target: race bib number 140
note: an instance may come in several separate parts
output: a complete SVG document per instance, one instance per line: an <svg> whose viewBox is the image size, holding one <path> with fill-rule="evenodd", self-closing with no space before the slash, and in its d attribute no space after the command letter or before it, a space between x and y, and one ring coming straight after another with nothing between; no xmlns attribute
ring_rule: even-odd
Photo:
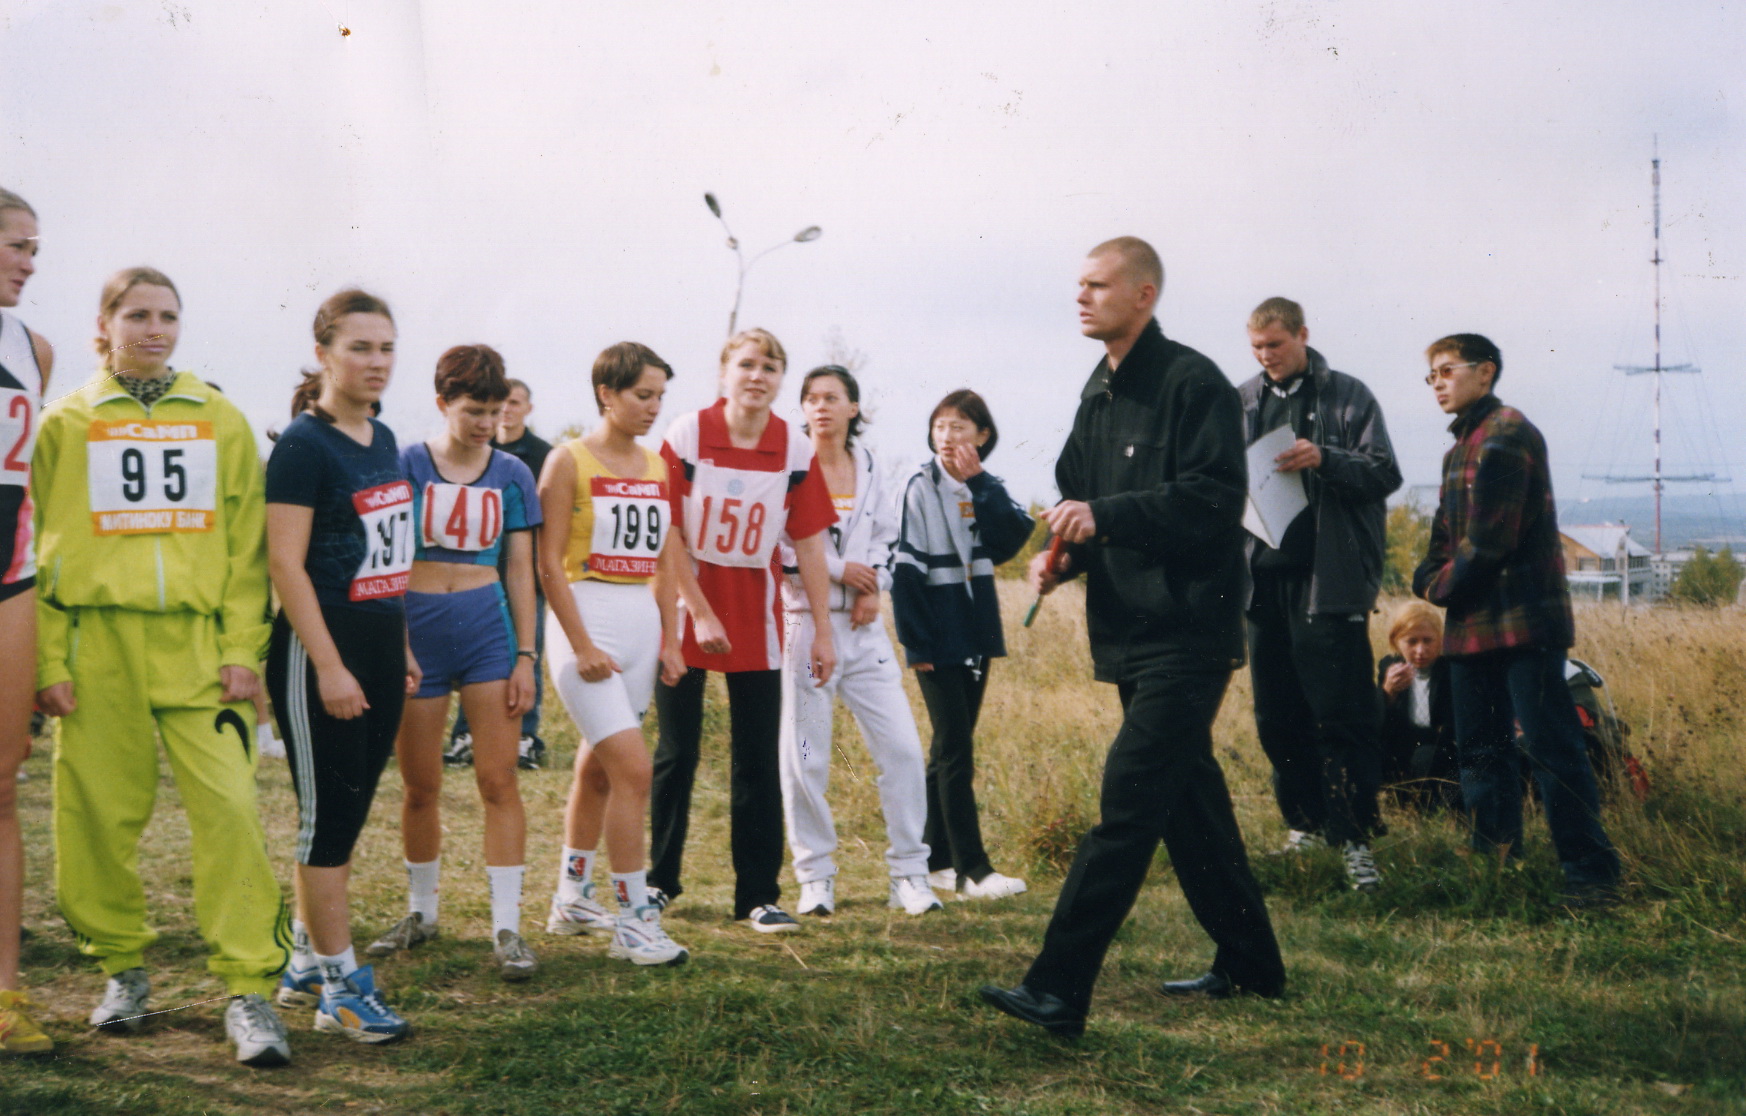
<svg viewBox="0 0 1746 1116"><path fill-rule="evenodd" d="M88 482L94 534L98 536L153 533L190 533L212 531L216 519L217 451L211 422L94 420L88 435Z"/></svg>

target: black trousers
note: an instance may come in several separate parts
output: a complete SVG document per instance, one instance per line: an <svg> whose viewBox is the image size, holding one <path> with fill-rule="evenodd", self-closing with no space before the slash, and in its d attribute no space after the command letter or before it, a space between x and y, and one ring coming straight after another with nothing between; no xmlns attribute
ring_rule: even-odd
<svg viewBox="0 0 1746 1116"><path fill-rule="evenodd" d="M1367 624L1362 615L1309 615L1309 573L1258 574L1247 624L1256 721L1260 743L1272 766L1275 797L1289 828L1322 834L1330 843L1365 842L1383 831L1379 815L1381 706Z"/></svg>
<svg viewBox="0 0 1746 1116"><path fill-rule="evenodd" d="M1285 984L1283 964L1258 884L1251 873L1223 774L1213 755L1211 727L1231 674L1224 670L1186 672L1157 669L1119 687L1125 718L1109 752L1101 786L1101 821L1083 839L1062 889L1041 950L1024 981L1032 988L1057 995L1081 1011L1087 1009L1107 948L1131 909L1162 839L1191 910L1217 946L1211 968L1249 991L1276 996Z"/></svg>
<svg viewBox="0 0 1746 1116"><path fill-rule="evenodd" d="M734 919L744 918L759 906L777 903L781 895L778 877L786 854L778 760L781 699L780 670L726 673L730 719L730 846L735 879ZM694 780L700 758L706 670L692 667L676 686L656 685L654 699L659 721L659 737L653 760L651 794L651 846L648 882L674 897L684 892L680 880Z"/></svg>
<svg viewBox="0 0 1746 1116"><path fill-rule="evenodd" d="M926 772L927 813L923 839L929 847L929 872L952 867L958 875L979 882L993 871L983 844L974 789L974 734L987 684L987 659L978 670L967 665L935 664L931 671L917 673L918 684L932 723L931 749Z"/></svg>

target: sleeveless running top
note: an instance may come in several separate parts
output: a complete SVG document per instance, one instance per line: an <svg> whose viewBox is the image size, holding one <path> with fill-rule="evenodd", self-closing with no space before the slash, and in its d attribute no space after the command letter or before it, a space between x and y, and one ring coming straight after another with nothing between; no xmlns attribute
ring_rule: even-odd
<svg viewBox="0 0 1746 1116"><path fill-rule="evenodd" d="M645 463L642 477L634 479L615 476L578 438L563 444L576 465L576 486L564 569L571 582L587 579L616 583L644 583L652 579L670 523L667 463L660 454L640 446Z"/></svg>
<svg viewBox="0 0 1746 1116"><path fill-rule="evenodd" d="M43 379L27 329L17 317L0 309L0 596L4 587L22 584L34 576L33 508L29 496L30 463L36 437Z"/></svg>

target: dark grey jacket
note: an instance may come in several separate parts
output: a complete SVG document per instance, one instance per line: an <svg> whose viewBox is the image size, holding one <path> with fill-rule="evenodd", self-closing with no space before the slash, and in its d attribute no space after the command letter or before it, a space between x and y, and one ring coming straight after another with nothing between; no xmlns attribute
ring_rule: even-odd
<svg viewBox="0 0 1746 1116"><path fill-rule="evenodd" d="M1386 545L1386 498L1403 483L1379 406L1366 386L1352 376L1330 369L1322 355L1312 348L1306 350L1316 403L1308 418L1309 430L1298 433L1321 448L1323 464L1304 474L1315 522L1316 542L1310 593L1310 613L1344 614L1367 613L1374 607L1380 586ZM1264 372L1239 387L1248 445L1265 433L1259 429ZM1248 536L1246 553L1251 559L1258 541Z"/></svg>

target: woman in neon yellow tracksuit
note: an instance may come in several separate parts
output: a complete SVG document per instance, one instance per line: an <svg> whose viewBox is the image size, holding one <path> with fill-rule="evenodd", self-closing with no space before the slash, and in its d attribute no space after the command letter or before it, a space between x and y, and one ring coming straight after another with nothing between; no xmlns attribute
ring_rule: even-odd
<svg viewBox="0 0 1746 1116"><path fill-rule="evenodd" d="M145 896L137 870L139 837L152 812L159 779L154 730L161 735L192 833L195 916L212 952L207 967L224 980L231 998L224 1020L240 1061L253 1065L282 1065L290 1058L283 1025L266 1001L290 955L286 907L268 858L256 805L253 697L268 639L263 480L253 436L244 416L216 390L191 374L167 367L179 333L180 297L166 275L135 267L112 276L100 301L97 342L104 374L44 410L31 476L38 543L38 704L61 719L54 775L56 883L61 910L86 954L98 958L110 981L90 1023L120 1032L140 1030L149 990L142 952L157 936L145 926Z"/></svg>

